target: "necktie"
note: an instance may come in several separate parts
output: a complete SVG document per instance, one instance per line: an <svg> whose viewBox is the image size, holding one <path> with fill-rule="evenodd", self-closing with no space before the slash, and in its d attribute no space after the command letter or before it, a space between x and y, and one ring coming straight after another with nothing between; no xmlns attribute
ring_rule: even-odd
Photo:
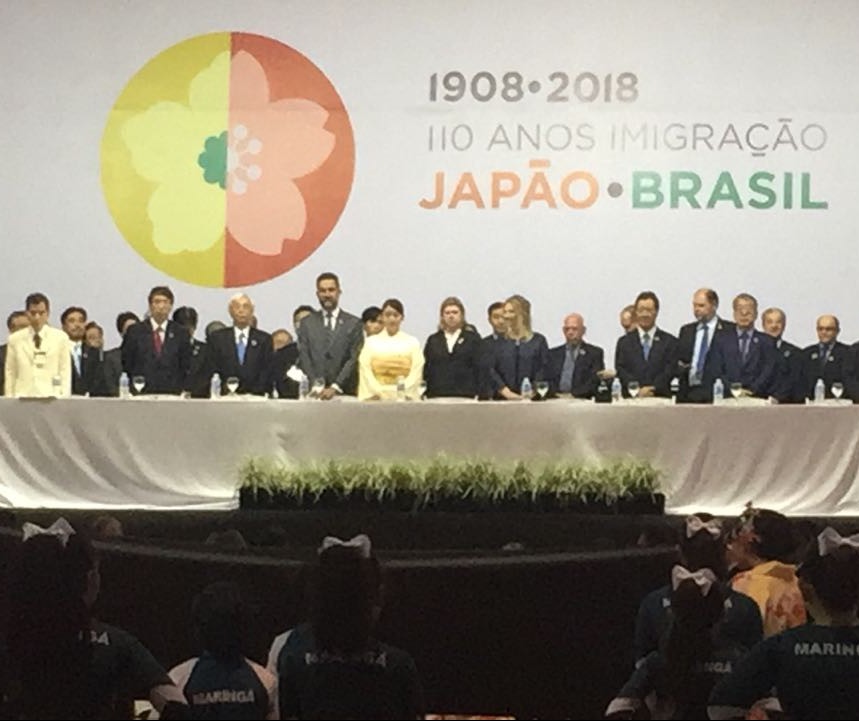
<svg viewBox="0 0 859 721"><path fill-rule="evenodd" d="M642 339L642 349L645 361L648 361L651 348L650 335L646 331Z"/></svg>
<svg viewBox="0 0 859 721"><path fill-rule="evenodd" d="M699 379L703 377L703 373L708 349L708 333L709 329L707 324L705 323L701 325L703 330L696 369L696 374Z"/></svg>
<svg viewBox="0 0 859 721"><path fill-rule="evenodd" d="M239 338L237 345L237 354L239 362L242 366L244 364L246 351L246 344L245 337L244 333L240 333Z"/></svg>
<svg viewBox="0 0 859 721"><path fill-rule="evenodd" d="M333 317L331 312L326 312L326 329L330 331L334 331Z"/></svg>
<svg viewBox="0 0 859 721"><path fill-rule="evenodd" d="M740 349L743 362L745 363L748 357L749 345L749 333L745 330L740 336Z"/></svg>
<svg viewBox="0 0 859 721"><path fill-rule="evenodd" d="M36 349L39 350L41 346L41 339L40 334L36 333L33 338L34 344Z"/></svg>
<svg viewBox="0 0 859 721"><path fill-rule="evenodd" d="M81 374L81 347L80 343L75 343L73 351L73 358L76 372L79 377Z"/></svg>
<svg viewBox="0 0 859 721"><path fill-rule="evenodd" d="M559 391L563 393L571 393L575 364L576 350L568 347L566 353L559 384Z"/></svg>
<svg viewBox="0 0 859 721"><path fill-rule="evenodd" d="M821 369L825 368L826 363L828 359L829 351L829 346L825 344L821 344L820 349L820 365Z"/></svg>
<svg viewBox="0 0 859 721"><path fill-rule="evenodd" d="M160 356L162 351L163 344L161 334L162 329L160 325L154 329L153 334L153 343L156 356Z"/></svg>

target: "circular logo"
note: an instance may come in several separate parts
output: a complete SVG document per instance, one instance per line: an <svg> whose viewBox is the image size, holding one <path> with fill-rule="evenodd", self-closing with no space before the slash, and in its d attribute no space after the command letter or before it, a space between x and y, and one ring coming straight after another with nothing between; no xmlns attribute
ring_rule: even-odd
<svg viewBox="0 0 859 721"><path fill-rule="evenodd" d="M281 275L304 260L325 242L347 202L354 174L354 139L348 114L340 97L326 76L305 56L274 39L246 33L215 33L188 39L156 55L131 78L111 110L101 143L101 181L109 210L124 239L149 263L173 277L197 285L216 287L248 286Z"/></svg>

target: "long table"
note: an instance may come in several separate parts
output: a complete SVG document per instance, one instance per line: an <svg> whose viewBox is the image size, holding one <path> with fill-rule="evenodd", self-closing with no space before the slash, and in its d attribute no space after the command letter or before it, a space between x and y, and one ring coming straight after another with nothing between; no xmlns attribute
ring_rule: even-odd
<svg viewBox="0 0 859 721"><path fill-rule="evenodd" d="M441 453L502 459L598 459L630 456L647 459L663 470L668 511L680 514L704 509L717 514L737 514L747 501L795 515L859 516L859 407L771 406L660 406L634 402L616 406L555 400L541 403L446 403L442 402L364 403L353 401L130 400L100 399L28 400L0 399L0 506L69 508L228 509L236 508L238 469L246 459L257 456L276 457L288 463L344 457L425 458Z"/></svg>

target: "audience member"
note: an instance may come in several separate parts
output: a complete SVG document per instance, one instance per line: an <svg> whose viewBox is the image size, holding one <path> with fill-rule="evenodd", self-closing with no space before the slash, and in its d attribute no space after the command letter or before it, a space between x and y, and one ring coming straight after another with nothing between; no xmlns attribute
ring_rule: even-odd
<svg viewBox="0 0 859 721"><path fill-rule="evenodd" d="M859 534L843 539L833 528L826 528L809 548L804 560L797 570L799 584L811 622L785 631L761 642L713 689L708 710L712 719L742 718L758 699L770 695L773 688L787 719L858 719L859 715L859 625L857 617L859 602Z"/></svg>
<svg viewBox="0 0 859 721"><path fill-rule="evenodd" d="M379 642L373 634L382 607L382 579L378 561L372 556L369 539L364 535L346 542L329 537L323 541L315 578L310 628L300 627L287 638L278 658L278 678L281 715L291 718L410 719L423 718L425 712L423 694L414 661L406 652Z"/></svg>
<svg viewBox="0 0 859 721"><path fill-rule="evenodd" d="M109 515L100 515L91 523L91 535L94 540L116 540L124 537L124 533L122 523L116 517Z"/></svg>
<svg viewBox="0 0 859 721"><path fill-rule="evenodd" d="M170 671L170 677L184 695L195 719L213 720L220 719L279 719L276 676L247 657L244 649L249 613L237 586L226 581L208 585L194 600L192 610L195 631L202 651L201 655L183 662Z"/></svg>

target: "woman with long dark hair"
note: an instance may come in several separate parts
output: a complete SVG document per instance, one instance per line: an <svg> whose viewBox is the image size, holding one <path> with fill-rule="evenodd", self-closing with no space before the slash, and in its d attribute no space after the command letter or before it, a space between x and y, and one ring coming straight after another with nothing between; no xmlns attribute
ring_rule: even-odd
<svg viewBox="0 0 859 721"><path fill-rule="evenodd" d="M307 718L394 719L422 718L424 714L423 694L414 661L408 653L378 641L374 634L382 603L382 579L379 563L371 553L370 542L365 535L345 542L329 537L323 541L313 583L311 622L309 627L300 627L288 637L278 660L280 710L283 717Z"/></svg>

